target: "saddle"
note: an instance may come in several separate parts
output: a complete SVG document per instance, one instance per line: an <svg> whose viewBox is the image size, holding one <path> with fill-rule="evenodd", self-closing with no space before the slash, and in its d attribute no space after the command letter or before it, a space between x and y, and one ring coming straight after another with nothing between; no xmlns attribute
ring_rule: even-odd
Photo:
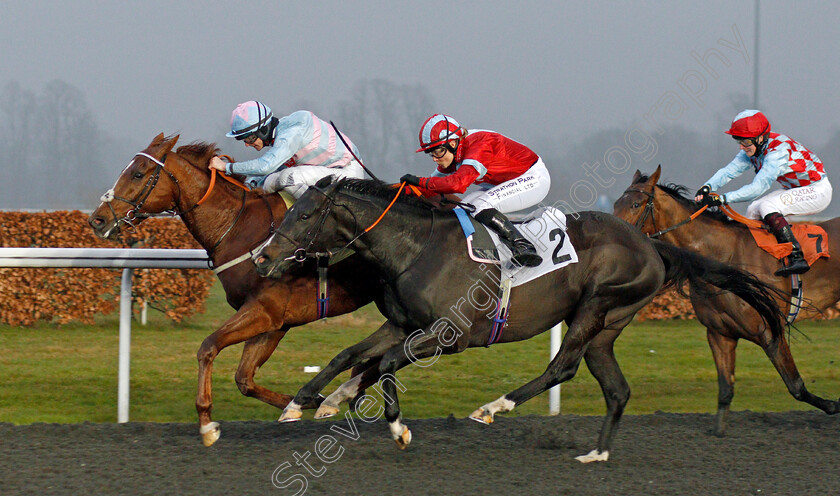
<svg viewBox="0 0 840 496"><path fill-rule="evenodd" d="M567 241L565 214L555 208L547 207L538 209L517 223L521 233L534 244L543 259L543 263L536 267L520 267L511 262L512 254L507 246L499 240L498 235L471 217L463 208L458 207L452 210L456 214L466 239L467 251L471 259L477 263L499 265L501 274L496 307L491 316L491 328L486 347L499 341L508 319L511 289L555 270L578 261L577 254L571 242Z"/></svg>
<svg viewBox="0 0 840 496"><path fill-rule="evenodd" d="M481 263L486 263L497 265L501 263L499 253L494 242L486 228L468 214L463 208L458 207L453 210L457 217L466 238L468 254L472 260Z"/></svg>
<svg viewBox="0 0 840 496"><path fill-rule="evenodd" d="M804 258L810 267L820 257L829 258L828 237L824 229L816 225L810 224L791 224L791 228L802 249ZM781 260L791 254L792 248L791 243L779 243L774 235L765 227L750 227L750 231L758 246L777 259Z"/></svg>
<svg viewBox="0 0 840 496"><path fill-rule="evenodd" d="M473 219L467 212L460 208L452 209L458 218L467 241L467 249L470 257L474 262L500 265L502 278L510 278L514 287L522 285L555 270L579 261L574 247L566 235L566 215L553 207L544 207L534 211L517 223L518 228L522 235L532 242L543 259L543 263L536 267L520 267L511 261L512 254L509 248L500 240L498 235Z"/></svg>
<svg viewBox="0 0 840 496"><path fill-rule="evenodd" d="M731 218L747 226L756 242L757 246L780 261L792 253L792 243L779 243L774 235L770 232L768 227L759 221L745 218L729 207L724 205L721 210ZM825 230L819 226L812 224L791 224L792 232L800 244L804 258L810 266L821 257L829 258L828 236Z"/></svg>

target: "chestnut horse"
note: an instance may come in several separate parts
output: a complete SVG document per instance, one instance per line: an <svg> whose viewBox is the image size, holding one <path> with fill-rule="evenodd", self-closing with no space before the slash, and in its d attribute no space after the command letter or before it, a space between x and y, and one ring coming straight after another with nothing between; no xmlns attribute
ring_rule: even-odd
<svg viewBox="0 0 840 496"><path fill-rule="evenodd" d="M692 221L684 222L702 206L686 197L687 189L682 186L657 184L662 170L659 166L649 178L636 171L631 185L614 204L614 214L641 229L646 234L656 236L665 241L741 268L783 291L790 292L790 279L773 275L779 267L779 261L758 247L746 226L731 220L717 210L704 212ZM728 293L715 296L691 294L691 300L699 322L705 326L718 374L719 395L715 431L720 437L725 433L726 419L734 393L736 347L739 339L746 339L760 346L773 364L793 397L831 414L840 412L840 401L827 400L810 393L798 371L786 339L776 339L762 326L759 314ZM819 224L828 234L829 251L833 258L819 258L807 273L801 276L808 305L802 308L800 317L812 317L840 300L840 219L836 218ZM790 307L790 301L779 301L785 311Z"/></svg>
<svg viewBox="0 0 840 496"><path fill-rule="evenodd" d="M172 150L179 136L166 138L161 133L122 171L114 187L103 197L103 201L90 216L89 223L99 238L116 239L123 226L139 222L152 214L171 211L179 215L192 235L207 252L217 270L227 263L242 259L218 273L229 304L238 311L218 329L204 340L198 351L198 389L196 404L203 443L209 447L220 437L220 425L211 419L212 398L211 393L212 365L217 354L226 347L245 341L243 352L235 377L236 383L242 393L282 409L290 402L292 396L277 393L255 383L255 372L269 357L289 329L318 320L316 298L319 282L314 270L287 275L280 279L261 278L256 271L248 253L272 234L275 224L283 219L287 207L280 195L263 196L240 189L225 181L218 180L210 192L211 178L208 162L218 151L215 144L195 143ZM327 274L330 299L327 316L334 316L353 311L371 302L381 291L377 278L353 256L330 267Z"/></svg>

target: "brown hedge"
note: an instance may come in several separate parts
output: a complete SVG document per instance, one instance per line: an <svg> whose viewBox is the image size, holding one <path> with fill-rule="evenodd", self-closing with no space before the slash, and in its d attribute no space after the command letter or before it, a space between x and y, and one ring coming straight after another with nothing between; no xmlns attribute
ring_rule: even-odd
<svg viewBox="0 0 840 496"><path fill-rule="evenodd" d="M112 313L118 309L121 273L121 269L66 268L62 269L14 268L0 268L0 322L16 326L31 325L38 320L63 324L73 322L92 323L95 315ZM200 248L178 218L161 218L149 219L139 225L135 233L127 234L122 242L108 242L96 238L87 222L87 215L79 211L33 212L0 212L0 247L66 247L70 248L93 247ZM135 269L133 283L134 310L138 313L144 300L176 321L203 310L214 277L212 271L191 269Z"/></svg>
<svg viewBox="0 0 840 496"><path fill-rule="evenodd" d="M0 322L12 325L30 325L39 320L61 324L73 322L92 323L95 314L111 314L118 309L121 269L27 269L0 268ZM140 224L136 232L126 236L123 243L108 242L96 238L87 223L87 215L79 211L36 212L0 212L0 247L113 247L200 248L178 218L153 218ZM212 271L181 269L135 269L133 284L134 311L138 312L143 302L164 312L170 318L177 321L202 310L214 278ZM688 299L669 289L659 295L637 315L638 320L694 319L695 315ZM840 313L837 305L826 312L825 318L836 318Z"/></svg>

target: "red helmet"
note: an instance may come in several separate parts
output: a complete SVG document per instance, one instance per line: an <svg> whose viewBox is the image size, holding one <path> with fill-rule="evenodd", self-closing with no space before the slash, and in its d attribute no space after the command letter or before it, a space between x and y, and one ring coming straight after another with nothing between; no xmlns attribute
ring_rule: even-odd
<svg viewBox="0 0 840 496"><path fill-rule="evenodd" d="M770 132L771 126L769 122L763 113L757 110L744 110L735 117L729 130L724 133L734 136L745 138L754 138Z"/></svg>
<svg viewBox="0 0 840 496"><path fill-rule="evenodd" d="M464 130L460 126L457 121L450 116L442 114L434 114L424 122L419 133L419 137L420 147L417 152L425 151L445 143L450 140L457 140L464 136Z"/></svg>

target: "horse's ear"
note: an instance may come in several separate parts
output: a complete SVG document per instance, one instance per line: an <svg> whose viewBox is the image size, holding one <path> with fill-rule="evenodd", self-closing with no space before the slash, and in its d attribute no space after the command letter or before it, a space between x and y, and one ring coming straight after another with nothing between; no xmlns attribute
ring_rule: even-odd
<svg viewBox="0 0 840 496"><path fill-rule="evenodd" d="M316 182L315 185L317 188L321 188L321 189L325 188L331 184L333 179L333 176L329 175L324 177Z"/></svg>
<svg viewBox="0 0 840 496"><path fill-rule="evenodd" d="M642 176L642 175L641 171L637 169L633 177L631 184L635 184L639 182L639 180Z"/></svg>
<svg viewBox="0 0 840 496"><path fill-rule="evenodd" d="M165 138L164 133L161 132L152 140L149 146L150 148L153 147L158 146L163 142Z"/></svg>
<svg viewBox="0 0 840 496"><path fill-rule="evenodd" d="M179 135L174 135L165 140L159 151L161 156L166 154L170 152L173 148L179 139Z"/></svg>
<svg viewBox="0 0 840 496"><path fill-rule="evenodd" d="M658 183L661 173L661 163L657 168L655 172L651 175L648 182L651 184L655 185Z"/></svg>

